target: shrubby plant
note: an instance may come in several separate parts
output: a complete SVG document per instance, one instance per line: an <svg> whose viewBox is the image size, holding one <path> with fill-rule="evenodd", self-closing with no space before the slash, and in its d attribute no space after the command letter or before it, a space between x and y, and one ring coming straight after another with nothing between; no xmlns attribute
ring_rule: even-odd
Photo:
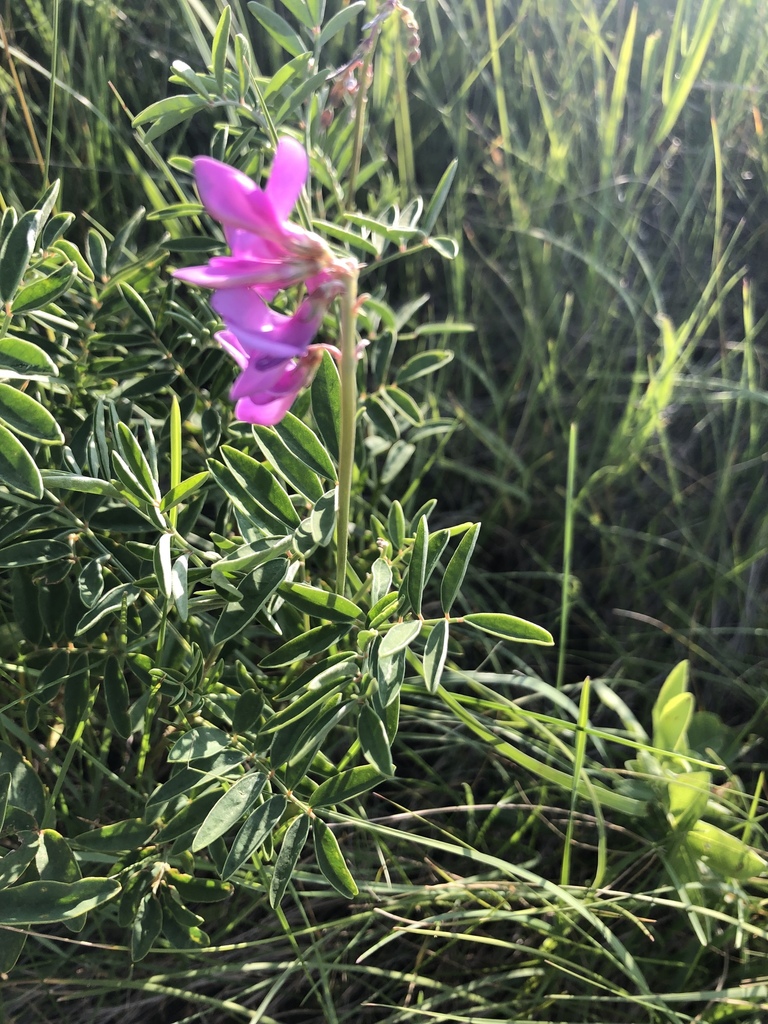
<svg viewBox="0 0 768 1024"><path fill-rule="evenodd" d="M208 212L225 226L225 240L178 236L137 254L128 247L139 217L111 239L91 228L83 251L66 237L74 217L54 213L56 186L29 213L5 215L0 283L6 308L0 439L9 510L0 537L0 562L11 586L4 650L24 681L14 707L23 714L0 749L11 851L2 859L5 925L63 921L78 931L86 914L113 900L137 960L162 936L181 949L206 942L201 919L188 905L226 899L238 877L256 875L278 905L311 833L319 868L338 893L351 898L358 890L332 827L351 802L391 776L401 687L407 671L419 673L430 691L437 691L451 643L473 631L508 640L552 643L546 629L502 612L457 615L454 607L477 536L478 524L431 528L434 499L408 517L393 491L417 444L433 443L453 426L421 404L417 382L451 358L444 350L426 349L391 372L392 349L412 310L394 310L380 293L357 296L361 258L400 254L404 241L451 256L451 241L430 238L451 174L424 214L422 201L356 213L353 198L368 169L360 167L365 105L375 40L387 14L404 17L413 54L413 16L397 3L386 3L343 75L344 87L297 59L267 84L252 76L241 36L232 71L228 65L229 11L221 15L210 74L176 70L195 92L159 102L136 119L150 124L144 142L201 107L235 106L239 123L217 131L212 151L243 168L204 156L195 164L197 186ZM310 95L312 120L304 134L327 183L323 228L333 242L287 219L307 179L308 157L285 120ZM212 305L226 325L217 342L241 367L228 405L230 367L210 335L215 320L206 299L157 276L170 251L214 253L204 267L176 269L176 279L215 289ZM355 105L329 123L322 106L358 90ZM172 223L203 212L191 196L161 216ZM250 177L272 148L273 174L264 192ZM4 949L2 969L9 970L25 941L21 930ZM328 23L317 45L357 14L356 7ZM88 808L69 794L81 787L94 793ZM341 160L333 150L352 131L354 141ZM96 727L103 731L94 748L83 737Z"/></svg>

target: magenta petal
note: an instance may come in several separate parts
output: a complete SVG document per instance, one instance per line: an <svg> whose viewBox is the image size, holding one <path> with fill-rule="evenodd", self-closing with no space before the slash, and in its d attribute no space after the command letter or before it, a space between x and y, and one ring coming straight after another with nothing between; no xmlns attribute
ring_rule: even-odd
<svg viewBox="0 0 768 1024"><path fill-rule="evenodd" d="M286 258L286 253L283 247L244 229L225 226L224 233L232 256L238 258L259 261L271 261L282 260Z"/></svg>
<svg viewBox="0 0 768 1024"><path fill-rule="evenodd" d="M212 258L207 265L189 267L174 271L172 275L180 280L202 287L220 289L266 284L286 288L301 281L306 276L304 264L287 264L285 260L265 261L256 261L225 256Z"/></svg>
<svg viewBox="0 0 768 1024"><path fill-rule="evenodd" d="M206 157L199 157L194 160L195 179L200 197L210 215L224 224L240 227L260 233L260 221L254 213L253 197L257 194L263 197L262 189L247 176L235 168L214 159Z"/></svg>
<svg viewBox="0 0 768 1024"><path fill-rule="evenodd" d="M222 317L233 330L238 331L242 329L268 334L276 332L289 323L291 317L274 311L264 302L259 293L249 286L216 291L211 299L212 308Z"/></svg>
<svg viewBox="0 0 768 1024"><path fill-rule="evenodd" d="M223 331L214 335L215 339L225 352L234 360L242 371L248 366L249 356L240 343L237 337L230 331Z"/></svg>
<svg viewBox="0 0 768 1024"><path fill-rule="evenodd" d="M235 407L235 416L242 421L259 425L270 426L279 422L289 410L295 399L296 394L290 394L264 404L258 404L247 398L239 400Z"/></svg>
<svg viewBox="0 0 768 1024"><path fill-rule="evenodd" d="M289 323L280 331L279 340L281 344L289 346L295 354L303 354L314 338L319 328L323 315L305 317L300 316L301 306L298 312L291 318Z"/></svg>
<svg viewBox="0 0 768 1024"><path fill-rule="evenodd" d="M316 367L312 357L299 360L285 366L280 374L272 383L269 390L271 395L275 397L291 393L295 396L308 382L313 375ZM258 401L257 395L252 395L253 399Z"/></svg>
<svg viewBox="0 0 768 1024"><path fill-rule="evenodd" d="M282 219L278 216L268 195L260 189L249 195L249 204L251 212L251 223L239 222L233 226L242 227L279 246L283 243L285 231ZM304 234L303 229L298 229Z"/></svg>
<svg viewBox="0 0 768 1024"><path fill-rule="evenodd" d="M215 292L211 303L214 309L223 319L228 329L236 334L243 349L253 355L271 356L287 358L293 356L303 355L319 328L324 311L322 306L318 310L310 299L305 299L292 317L275 312L250 288L235 288L228 290Z"/></svg>
<svg viewBox="0 0 768 1024"><path fill-rule="evenodd" d="M250 178L235 168L211 158L199 157L194 160L195 177L200 197L208 213L227 227L242 230L267 240L279 246L286 236L281 217L276 211L270 197ZM277 193L280 200L285 199L278 187ZM300 229L302 236L307 234ZM291 162L296 158L288 157Z"/></svg>
<svg viewBox="0 0 768 1024"><path fill-rule="evenodd" d="M230 396L233 401L245 397L249 397L256 401L261 395L266 400L270 400L273 394L281 394L289 389L283 386L288 371L288 362L284 359L271 359L267 357L250 358L248 363L235 381L230 392Z"/></svg>
<svg viewBox="0 0 768 1024"><path fill-rule="evenodd" d="M278 143L269 178L265 191L275 212L280 219L285 220L290 214L308 177L309 163L307 155L301 144L289 137L284 137Z"/></svg>
<svg viewBox="0 0 768 1024"><path fill-rule="evenodd" d="M313 347L298 360L281 364L277 361L268 366L269 361L254 359L236 382L231 394L234 399L243 394L236 403L235 413L237 417L248 422L269 425L276 423L285 415L301 389L309 384L322 357L322 349ZM244 394L246 374L253 382L254 388L249 394ZM251 378L251 370L256 371Z"/></svg>

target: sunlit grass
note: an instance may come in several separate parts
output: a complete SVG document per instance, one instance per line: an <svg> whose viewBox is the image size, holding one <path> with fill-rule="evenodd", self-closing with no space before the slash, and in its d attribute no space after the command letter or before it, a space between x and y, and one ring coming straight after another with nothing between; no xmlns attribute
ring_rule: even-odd
<svg viewBox="0 0 768 1024"><path fill-rule="evenodd" d="M765 320L756 325L754 253L763 193L751 183L764 177L759 102L765 91L764 24L753 25L754 4L678 6L674 24L668 5L641 5L636 23L627 6L580 4L567 19L555 4L485 5L496 26L489 36L469 7L428 7L442 49L421 68L418 93L441 113L442 127L460 154L460 186L453 195L452 223L464 226L463 254L452 272L466 291L479 336L458 348L457 370L445 391L465 426L441 464L450 478L472 482L476 506L485 499L486 549L516 565L520 583L498 575L498 597L511 603L529 599L531 573L550 573L551 585L537 584L540 600L552 608L559 588L568 438L571 421L579 423L572 586L579 588L575 621L604 616L603 636L591 640L591 656L609 665L617 649L638 654L645 641L613 607L661 623L653 644L670 657L664 631L695 633L700 647L709 626L732 626L736 649L754 622L754 569L767 552L760 516L741 512L765 486L758 450L765 442L762 393L754 346ZM423 150L430 148L429 116L422 110L424 135ZM573 671L593 671L588 654ZM697 41L714 38L704 58ZM716 659L723 648L719 639L708 653ZM483 473L496 483L482 489Z"/></svg>

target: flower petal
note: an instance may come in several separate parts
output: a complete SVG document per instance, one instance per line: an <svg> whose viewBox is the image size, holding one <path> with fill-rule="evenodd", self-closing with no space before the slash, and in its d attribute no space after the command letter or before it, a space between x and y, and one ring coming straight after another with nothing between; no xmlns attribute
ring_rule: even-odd
<svg viewBox="0 0 768 1024"><path fill-rule="evenodd" d="M276 312L264 302L259 292L251 287L238 287L225 290L217 290L211 298L211 306L227 323L234 332L242 329L261 332L268 334L278 331L290 321L290 316Z"/></svg>
<svg viewBox="0 0 768 1024"><path fill-rule="evenodd" d="M224 231L226 239L233 257L252 260L265 260L269 261L285 259L286 255L282 247L245 229L225 225Z"/></svg>
<svg viewBox="0 0 768 1024"><path fill-rule="evenodd" d="M270 426L279 422L289 410L295 399L296 394L290 394L263 404L257 404L249 398L240 399L235 406L235 416L242 421L259 425Z"/></svg>
<svg viewBox="0 0 768 1024"><path fill-rule="evenodd" d="M229 330L235 333L244 350L253 355L281 357L285 358L304 354L319 328L324 312L322 304L319 309L310 298L305 299L293 316L278 313L270 308L251 288L234 288L215 293L211 301L212 307L221 316Z"/></svg>
<svg viewBox="0 0 768 1024"><path fill-rule="evenodd" d="M257 401L261 395L267 402L275 395L279 395L290 389L290 365L293 360L277 359L266 357L259 357L250 359L240 375L236 379L230 392L231 399L235 401L244 397L249 397Z"/></svg>
<svg viewBox="0 0 768 1024"><path fill-rule="evenodd" d="M261 285L271 286L270 290L287 288L303 282L315 266L298 260L252 260L224 256L212 258L207 265L196 266L175 270L172 275L178 279L200 287L219 289L240 288L244 286Z"/></svg>
<svg viewBox="0 0 768 1024"><path fill-rule="evenodd" d="M300 143L289 137L284 137L278 142L269 179L265 191L277 216L282 220L287 219L294 207L308 177L309 163L307 155Z"/></svg>
<svg viewBox="0 0 768 1024"><path fill-rule="evenodd" d="M210 215L224 224L249 229L261 234L258 214L254 214L254 197L257 193L263 197L262 189L249 177L229 165L209 157L197 157L194 161L195 179L200 197ZM270 211L274 214L269 203Z"/></svg>
<svg viewBox="0 0 768 1024"><path fill-rule="evenodd" d="M292 360L280 366L274 364L269 367L264 367L263 373L254 375L255 388L248 395L242 393L240 382L251 370L251 364L236 382L231 393L232 398L237 400L235 411L237 417L247 422L271 425L278 422L286 413L302 388L309 384L322 358L322 349L313 345L308 352L298 360ZM267 387L267 377L271 378Z"/></svg>
<svg viewBox="0 0 768 1024"><path fill-rule="evenodd" d="M197 157L194 161L195 179L200 197L208 213L227 228L239 230L267 240L279 248L286 244L295 252L304 252L309 234L300 227L282 223L293 207L306 177L308 164L306 154L294 140L284 140L290 144L286 150L280 144L275 158L278 163L278 179L269 194L246 175L227 164L208 157ZM297 172L302 172L301 181L297 181ZM279 212L287 205L285 213Z"/></svg>
<svg viewBox="0 0 768 1024"><path fill-rule="evenodd" d="M243 370L247 367L249 359L248 353L246 352L236 336L230 331L223 331L214 335L215 339L224 350L236 363Z"/></svg>
<svg viewBox="0 0 768 1024"><path fill-rule="evenodd" d="M256 191L252 192L248 198L251 218L250 222L242 221L236 222L230 221L233 226L244 228L280 246L285 238L287 225L283 225L283 221L277 214L270 199L266 193L257 187ZM301 234L306 234L303 229L299 228Z"/></svg>

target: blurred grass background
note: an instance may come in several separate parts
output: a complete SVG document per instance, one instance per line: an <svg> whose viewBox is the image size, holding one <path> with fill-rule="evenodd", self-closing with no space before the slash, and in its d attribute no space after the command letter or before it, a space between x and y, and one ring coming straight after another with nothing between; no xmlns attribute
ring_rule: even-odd
<svg viewBox="0 0 768 1024"><path fill-rule="evenodd" d="M645 724L661 678L678 659L691 659L697 699L738 731L764 735L768 572L766 350L768 5L759 0L426 0L416 6L424 54L405 84L403 54L394 35L385 35L374 78L369 150L390 157L380 183L396 195L430 194L454 155L459 167L441 227L460 241L459 258L398 264L387 275L391 296L405 300L430 292L420 316L474 322L477 332L451 338L456 358L428 398L462 424L433 466L415 463L413 509L434 493L445 517L482 518L481 555L463 593L468 607L504 609L542 623L563 641L555 654L489 650L486 666L500 695L521 684L514 670L540 673L546 712L557 681L575 698L584 675L596 676ZM167 953L132 969L109 934L30 944L4 995L8 1020L281 1021L531 1020L581 1022L760 1021L768 996L742 986L766 975L763 890L723 894L701 910L713 923L709 946L701 946L690 927L689 910L666 882L652 840L589 815L578 817L576 882L588 888L602 842L610 836L610 879L576 908L559 885L568 803L462 730L442 706L414 690L405 705L398 757L408 808L382 803L379 831L354 839L362 875L379 875L359 905L348 907L307 876L312 896L275 918L255 892L213 921L214 949L183 958ZM166 81L172 60L203 66L222 4L214 1L1 0L0 100L7 158L0 165L3 203L29 207L42 189L46 164L62 181L62 206L114 231L140 206L158 207L174 198L157 162L137 145L128 116L174 90ZM261 73L273 74L285 56L237 0L232 13L250 37ZM204 150L213 119L207 116L157 142L161 157ZM740 771L755 778L765 753L753 745ZM357 42L351 27L339 46L340 62ZM503 701L483 713L503 720Z"/></svg>

